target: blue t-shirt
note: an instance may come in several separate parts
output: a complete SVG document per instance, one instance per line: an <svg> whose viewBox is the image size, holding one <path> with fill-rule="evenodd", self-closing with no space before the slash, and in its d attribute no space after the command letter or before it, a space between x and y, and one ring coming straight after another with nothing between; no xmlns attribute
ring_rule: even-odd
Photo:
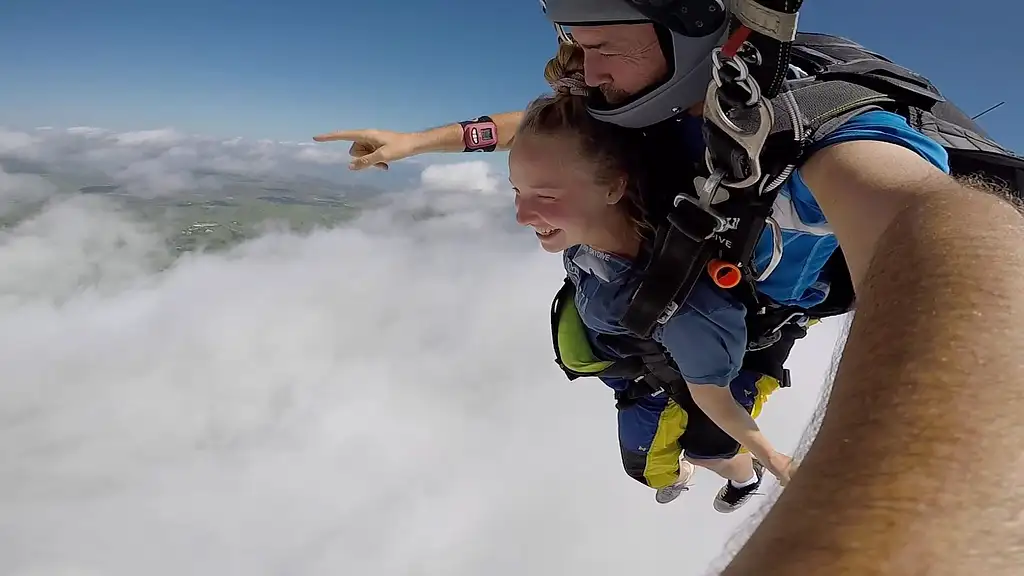
<svg viewBox="0 0 1024 576"><path fill-rule="evenodd" d="M656 328L652 336L667 349L688 383L727 386L739 373L746 346L745 307L724 290L717 288L705 274L698 282L688 299L666 323ZM797 169L783 186L774 207L773 216L781 226L784 250L781 261L773 273L758 285L759 291L780 303L805 307L813 306L824 300L828 292L827 280L820 277L823 266L837 247L837 241L818 204ZM575 302L584 324L595 333L628 334L619 322L638 281L628 260L584 246L573 246L563 253L565 269L577 288ZM909 126L901 116L886 111L871 111L852 118L817 145L814 150L845 141L858 140L884 141L908 147L945 172L949 171L947 153L939 144ZM767 229L756 247L754 264L758 269L770 260L773 239ZM695 130L693 148L699 148L700 132ZM615 351L598 349L607 354Z"/></svg>

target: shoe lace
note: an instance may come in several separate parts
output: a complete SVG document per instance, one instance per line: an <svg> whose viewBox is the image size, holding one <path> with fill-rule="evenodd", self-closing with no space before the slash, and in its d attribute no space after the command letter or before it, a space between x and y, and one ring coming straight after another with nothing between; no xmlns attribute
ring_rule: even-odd
<svg viewBox="0 0 1024 576"><path fill-rule="evenodd" d="M664 494L676 494L684 492L689 490L690 488L687 484L683 483L676 483L658 489L658 492Z"/></svg>
<svg viewBox="0 0 1024 576"><path fill-rule="evenodd" d="M727 481L724 493L720 499L731 505L734 505L749 498L754 495L764 495L756 491L760 487L760 483L750 484L752 485L740 488L733 486L731 482Z"/></svg>

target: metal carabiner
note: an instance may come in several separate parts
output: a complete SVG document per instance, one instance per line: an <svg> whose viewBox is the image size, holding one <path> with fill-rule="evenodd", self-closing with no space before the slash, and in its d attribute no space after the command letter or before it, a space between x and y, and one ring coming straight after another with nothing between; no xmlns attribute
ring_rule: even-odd
<svg viewBox="0 0 1024 576"><path fill-rule="evenodd" d="M723 180L721 185L730 188L747 188L757 183L762 178L762 170L760 162L760 155L774 124L774 114L772 106L760 95L758 99L757 106L759 116L757 129L752 132L745 131L732 121L723 110L719 96L719 86L713 81L709 83L704 104L704 117L721 130L741 148L748 158L750 173L746 178L739 180ZM713 162L710 148L705 148L705 160L708 170L713 173L716 169Z"/></svg>

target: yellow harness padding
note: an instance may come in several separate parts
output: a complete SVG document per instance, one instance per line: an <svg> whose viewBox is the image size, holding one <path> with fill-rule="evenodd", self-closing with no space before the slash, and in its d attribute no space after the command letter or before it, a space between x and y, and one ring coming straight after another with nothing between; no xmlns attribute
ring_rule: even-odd
<svg viewBox="0 0 1024 576"><path fill-rule="evenodd" d="M559 354L564 365L569 369L578 373L589 375L596 375L612 366L614 362L601 360L596 357L586 336L585 328L580 317L573 298L568 297L562 299L557 322L557 345Z"/></svg>

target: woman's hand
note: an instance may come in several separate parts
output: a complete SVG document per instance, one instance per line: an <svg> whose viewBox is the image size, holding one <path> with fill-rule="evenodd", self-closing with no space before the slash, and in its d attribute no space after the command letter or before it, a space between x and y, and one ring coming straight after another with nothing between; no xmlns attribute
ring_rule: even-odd
<svg viewBox="0 0 1024 576"><path fill-rule="evenodd" d="M792 473L795 472L796 466L790 456L778 452L774 452L765 460L760 460L767 470L777 478L781 486L785 486L791 479Z"/></svg>

